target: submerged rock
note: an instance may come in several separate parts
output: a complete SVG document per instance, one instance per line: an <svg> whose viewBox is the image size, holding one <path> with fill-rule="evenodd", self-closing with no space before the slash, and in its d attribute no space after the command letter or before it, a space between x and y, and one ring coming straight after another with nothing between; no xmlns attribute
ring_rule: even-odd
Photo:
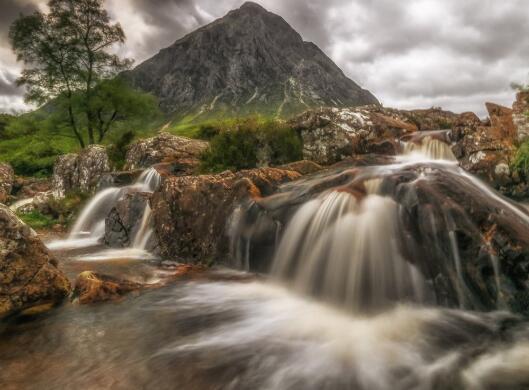
<svg viewBox="0 0 529 390"><path fill-rule="evenodd" d="M142 284L126 280L115 278L111 276L101 274L90 271L85 271L78 275L76 279L72 299L77 301L81 304L89 304L107 301L119 300L123 298L123 296L134 291L137 291L143 288Z"/></svg>
<svg viewBox="0 0 529 390"><path fill-rule="evenodd" d="M270 195L276 191L279 185L300 178L300 174L291 170L272 168L261 168L234 173L226 172L215 175L188 176L180 177L171 176L165 179L160 189L154 193L151 201L155 230L160 242L161 256L182 259L187 262L204 262L224 260L229 251L228 233L230 217L237 206L244 201Z"/></svg>
<svg viewBox="0 0 529 390"><path fill-rule="evenodd" d="M4 163L0 163L0 203L5 203L8 199L11 194L15 178L14 176L14 172L12 168L9 164Z"/></svg>
<svg viewBox="0 0 529 390"><path fill-rule="evenodd" d="M56 266L56 262L34 231L17 218L6 206L0 205L0 318L39 306L59 303L70 293L70 283L63 273Z"/></svg>
<svg viewBox="0 0 529 390"><path fill-rule="evenodd" d="M55 162L52 182L53 190L56 196L60 198L64 197L68 192L72 191L91 192L96 189L101 178L104 174L110 171L110 165L108 155L105 148L100 145L90 145L78 154L70 154L59 156Z"/></svg>
<svg viewBox="0 0 529 390"><path fill-rule="evenodd" d="M154 137L137 141L129 147L126 156L125 170L132 170L142 168L147 168L159 163L171 163L177 165L181 171L192 173L199 164L200 155L207 149L208 145L206 141L197 140L173 135L165 132L163 132Z"/></svg>

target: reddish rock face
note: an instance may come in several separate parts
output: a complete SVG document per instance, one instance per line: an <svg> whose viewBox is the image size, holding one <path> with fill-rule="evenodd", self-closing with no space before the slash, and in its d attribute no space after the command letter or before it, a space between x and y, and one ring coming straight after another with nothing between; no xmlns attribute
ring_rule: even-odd
<svg viewBox="0 0 529 390"><path fill-rule="evenodd" d="M276 191L279 185L300 178L300 174L292 170L272 168L262 168L234 173L228 172L214 175L167 177L159 190L154 193L151 202L153 213L155 230L160 242L161 256L180 260L184 262L206 262L214 260L223 261L229 253L229 240L230 218L235 209L243 202L258 199L262 196L270 195Z"/></svg>
<svg viewBox="0 0 529 390"><path fill-rule="evenodd" d="M196 140L184 137L177 136L163 132L156 136L151 138L140 140L130 146L127 152L126 159L125 169L130 170L150 167L155 164L164 163L170 163L175 166L174 170L179 170L189 174L193 173L196 168L199 164L199 159L202 153L207 149L208 145L207 141Z"/></svg>
<svg viewBox="0 0 529 390"><path fill-rule="evenodd" d="M13 187L14 179L14 172L12 168L9 164L0 163L0 203L5 203L10 195Z"/></svg>
<svg viewBox="0 0 529 390"><path fill-rule="evenodd" d="M486 103L486 107L488 111L492 129L493 132L497 132L496 138L502 138L512 141L516 139L517 133L513 120L513 110L509 108L499 105L492 103Z"/></svg>
<svg viewBox="0 0 529 390"><path fill-rule="evenodd" d="M6 206L0 205L0 318L39 306L58 303L64 299L70 292L70 283L63 273L56 266L56 262L47 250L34 231L18 219Z"/></svg>

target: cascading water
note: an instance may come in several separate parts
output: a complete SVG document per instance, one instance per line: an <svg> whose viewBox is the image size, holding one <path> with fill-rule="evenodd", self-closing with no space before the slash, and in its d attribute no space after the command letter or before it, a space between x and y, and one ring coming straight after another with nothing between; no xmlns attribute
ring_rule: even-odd
<svg viewBox="0 0 529 390"><path fill-rule="evenodd" d="M82 248L96 245L100 243L105 233L105 220L111 210L116 204L118 200L128 193L132 191L153 193L160 186L161 177L155 168L149 168L140 175L133 185L122 187L113 187L102 190L95 195L84 208L73 226L67 239L59 241L55 241L48 244L49 249L59 249ZM137 258L152 257L145 250L148 242L153 233L150 227L151 210L147 202L143 213L140 227L131 241L133 251L115 250L110 250L81 257L85 260L96 260L112 257L128 257Z"/></svg>
<svg viewBox="0 0 529 390"><path fill-rule="evenodd" d="M480 233L459 203L439 192L448 185L456 194L458 199L465 199L465 192L481 197L492 212L499 203L508 214L529 229L529 218L525 212L458 167L449 145L439 139L445 133L435 132L404 143L403 154L390 164L359 168L330 170L303 181L283 186L281 195L259 201L236 213L232 228L232 246L236 264L246 269L269 269L273 277L301 292L356 311L370 312L383 310L392 304L405 302L476 309L502 307L502 293L501 268L496 249L492 248L485 234ZM469 284L469 277L477 272L464 260L476 255L482 261L483 279Z"/></svg>

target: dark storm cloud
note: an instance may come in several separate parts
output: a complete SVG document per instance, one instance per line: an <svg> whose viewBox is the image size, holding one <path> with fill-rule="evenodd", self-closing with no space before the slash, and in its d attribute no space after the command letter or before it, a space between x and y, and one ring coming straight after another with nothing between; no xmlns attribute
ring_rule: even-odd
<svg viewBox="0 0 529 390"><path fill-rule="evenodd" d="M1 0L0 11L0 45L7 46L8 44L7 40L9 28L12 22L21 14L29 14L37 10L37 6L34 2L27 0Z"/></svg>
<svg viewBox="0 0 529 390"><path fill-rule="evenodd" d="M514 96L509 83L527 81L529 49L529 8L524 0L403 0L255 0L267 9L280 15L288 22L307 40L317 44L353 79L372 91L386 105L406 108L420 106L440 105L458 111L475 110L484 115L483 102L489 100L509 105ZM186 34L242 5L243 0L105 0L110 14L122 24L128 37L126 45L118 51L122 55L133 57L140 63ZM14 73L14 60L1 50L6 44L6 34L9 23L21 12L31 12L37 3L44 4L45 0L0 0L4 4L0 17L0 69Z"/></svg>

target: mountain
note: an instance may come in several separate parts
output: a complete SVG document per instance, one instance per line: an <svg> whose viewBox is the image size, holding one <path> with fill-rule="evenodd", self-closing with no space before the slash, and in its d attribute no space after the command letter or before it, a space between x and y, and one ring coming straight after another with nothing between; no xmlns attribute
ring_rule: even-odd
<svg viewBox="0 0 529 390"><path fill-rule="evenodd" d="M369 91L363 89L345 75L315 44L303 41L302 37L281 17L266 10L258 4L248 2L219 19L185 36L126 74L135 86L159 97L162 110L180 117L194 118L198 116L239 115L258 113L268 116L285 116L300 112L312 107L325 106L354 106L379 103Z"/></svg>

